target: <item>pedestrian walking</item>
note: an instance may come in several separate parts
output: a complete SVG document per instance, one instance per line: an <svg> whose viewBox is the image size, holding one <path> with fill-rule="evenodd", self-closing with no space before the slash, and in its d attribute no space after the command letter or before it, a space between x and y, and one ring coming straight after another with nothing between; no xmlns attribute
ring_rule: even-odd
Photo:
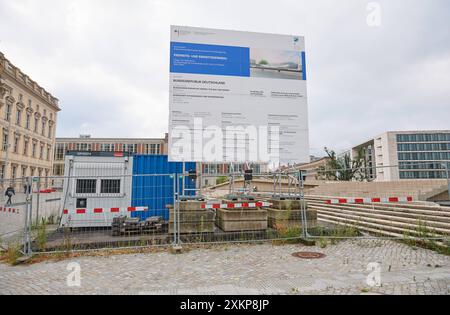
<svg viewBox="0 0 450 315"><path fill-rule="evenodd" d="M24 193L26 196L27 192L28 194L31 193L31 185L30 185L26 183L25 183L23 187L24 189Z"/></svg>
<svg viewBox="0 0 450 315"><path fill-rule="evenodd" d="M5 194L5 196L9 198L8 199L6 203L6 205L12 205L12 196L15 195L14 187L10 186L6 189Z"/></svg>

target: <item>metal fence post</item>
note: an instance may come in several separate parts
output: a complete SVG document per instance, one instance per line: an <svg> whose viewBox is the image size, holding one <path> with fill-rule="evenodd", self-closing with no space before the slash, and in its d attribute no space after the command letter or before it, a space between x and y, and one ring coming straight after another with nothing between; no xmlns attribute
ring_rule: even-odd
<svg viewBox="0 0 450 315"><path fill-rule="evenodd" d="M300 194L300 205L302 221L302 236L305 238L309 236L309 235L307 231L307 217L305 200L304 187L303 173L300 169L299 174Z"/></svg>
<svg viewBox="0 0 450 315"><path fill-rule="evenodd" d="M24 246L23 251L24 255L30 255L31 253L31 236L32 214L32 178L27 176L26 181L26 200L25 205L26 211L25 209L24 230Z"/></svg>
<svg viewBox="0 0 450 315"><path fill-rule="evenodd" d="M448 186L448 190L449 202L450 200L450 170L449 165L450 164L446 163L443 165L445 166L447 182Z"/></svg>
<svg viewBox="0 0 450 315"><path fill-rule="evenodd" d="M37 187L36 208L36 225L40 224L39 223L39 219L40 201L40 195L41 183L41 179L39 176L37 182Z"/></svg>

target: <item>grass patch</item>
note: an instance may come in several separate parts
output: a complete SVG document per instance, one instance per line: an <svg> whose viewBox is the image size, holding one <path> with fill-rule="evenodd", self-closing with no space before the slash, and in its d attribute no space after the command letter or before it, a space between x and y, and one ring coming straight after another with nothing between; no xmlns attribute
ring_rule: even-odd
<svg viewBox="0 0 450 315"><path fill-rule="evenodd" d="M17 260L22 256L21 251L21 246L17 243L9 243L7 248L6 251L4 251L0 257L0 261L3 261L13 266L17 264Z"/></svg>
<svg viewBox="0 0 450 315"><path fill-rule="evenodd" d="M323 249L325 249L328 245L328 243L327 239L321 237L317 242L317 246Z"/></svg>
<svg viewBox="0 0 450 315"><path fill-rule="evenodd" d="M42 220L40 224L38 225L37 230L37 236L36 240L39 251L45 251L46 249L47 237L47 233L46 229L47 223L45 219L43 217Z"/></svg>

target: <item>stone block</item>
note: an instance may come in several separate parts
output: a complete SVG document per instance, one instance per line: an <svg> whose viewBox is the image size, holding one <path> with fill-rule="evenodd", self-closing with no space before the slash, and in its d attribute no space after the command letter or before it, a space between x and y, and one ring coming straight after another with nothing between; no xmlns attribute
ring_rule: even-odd
<svg viewBox="0 0 450 315"><path fill-rule="evenodd" d="M242 209L238 211L238 209L229 210L221 209L217 209L216 223L220 229L226 232L245 231L249 231L266 230L268 227L268 215L266 210L256 209L258 210L248 210Z"/></svg>

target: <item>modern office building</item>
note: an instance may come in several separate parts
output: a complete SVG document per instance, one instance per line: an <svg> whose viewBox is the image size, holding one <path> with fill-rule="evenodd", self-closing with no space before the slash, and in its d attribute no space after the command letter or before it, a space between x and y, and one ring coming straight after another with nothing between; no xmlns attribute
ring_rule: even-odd
<svg viewBox="0 0 450 315"><path fill-rule="evenodd" d="M107 152L126 152L134 154L149 155L156 155L167 154L167 133L165 138L93 138L89 135L82 135L77 138L56 138L56 145L53 170L54 175L59 176L64 175L64 167L65 155L67 151L83 151L96 152L100 151Z"/></svg>
<svg viewBox="0 0 450 315"><path fill-rule="evenodd" d="M448 174L445 167L450 168L450 130L437 130L433 131L394 131L386 132L368 141L353 147L351 151L353 157L357 155L359 150L362 149L365 157L366 163L371 180L376 181L393 181L410 179L443 179L447 178Z"/></svg>
<svg viewBox="0 0 450 315"><path fill-rule="evenodd" d="M57 98L54 97L13 64L0 52L0 134L1 138L0 149L0 179L13 179L28 176L47 176L51 175L53 162L57 114L60 110Z"/></svg>
<svg viewBox="0 0 450 315"><path fill-rule="evenodd" d="M248 164L244 163L233 163L233 166L229 163L203 163L201 168L203 176L202 179L202 185L206 187L217 185L229 178L225 174L236 173L244 173L246 169L251 169L255 175L268 172L268 163L252 163Z"/></svg>
<svg viewBox="0 0 450 315"><path fill-rule="evenodd" d="M64 175L65 157L67 151L106 152L125 152L133 154L146 155L163 155L167 154L168 148L168 135L166 134L164 138L93 138L89 135L81 135L77 138L56 138L56 146L54 159L53 172L54 176L60 176ZM223 174L231 172L231 167L229 163L200 163L202 167L198 166L198 169L202 169L203 174L205 174L202 184L208 186L216 184L217 180ZM255 173L267 172L267 165L263 164L252 164L251 167ZM233 165L235 172L242 172L248 167L244 164L237 163Z"/></svg>

